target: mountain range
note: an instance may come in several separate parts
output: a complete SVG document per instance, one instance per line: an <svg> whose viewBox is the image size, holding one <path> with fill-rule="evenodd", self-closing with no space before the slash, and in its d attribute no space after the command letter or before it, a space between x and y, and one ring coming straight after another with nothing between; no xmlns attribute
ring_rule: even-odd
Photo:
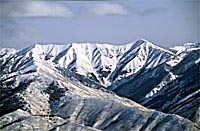
<svg viewBox="0 0 200 131"><path fill-rule="evenodd" d="M200 131L200 43L188 43L170 48L165 48L143 39L124 45L115 45L92 43L75 43L63 45L47 44L49 45L38 44L19 50L8 48L0 48L0 129L3 130L55 130L80 131L89 130L94 131L98 130L119 131Z"/></svg>

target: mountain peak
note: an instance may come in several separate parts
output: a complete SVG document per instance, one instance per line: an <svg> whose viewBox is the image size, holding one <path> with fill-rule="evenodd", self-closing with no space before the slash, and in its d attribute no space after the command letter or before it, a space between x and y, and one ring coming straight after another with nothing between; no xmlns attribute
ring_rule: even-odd
<svg viewBox="0 0 200 131"><path fill-rule="evenodd" d="M150 41L144 38L141 38L143 39L139 39L145 42L150 42Z"/></svg>

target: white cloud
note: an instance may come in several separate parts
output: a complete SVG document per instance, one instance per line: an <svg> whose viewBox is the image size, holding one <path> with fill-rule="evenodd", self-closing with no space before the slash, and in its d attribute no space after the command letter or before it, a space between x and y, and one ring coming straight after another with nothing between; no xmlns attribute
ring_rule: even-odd
<svg viewBox="0 0 200 131"><path fill-rule="evenodd" d="M69 17L73 16L73 12L63 4L59 3L50 2L40 1L24 1L22 2L2 2L1 5L1 9L0 16L3 17Z"/></svg>
<svg viewBox="0 0 200 131"><path fill-rule="evenodd" d="M98 15L128 15L129 13L127 9L123 6L119 4L115 3L100 3L102 4L98 4L94 6L94 7L90 9L90 12L95 14Z"/></svg>

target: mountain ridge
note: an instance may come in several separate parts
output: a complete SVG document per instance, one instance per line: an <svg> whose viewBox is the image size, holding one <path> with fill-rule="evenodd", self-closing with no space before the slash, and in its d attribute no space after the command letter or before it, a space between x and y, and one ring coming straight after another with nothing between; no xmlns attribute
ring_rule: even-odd
<svg viewBox="0 0 200 131"><path fill-rule="evenodd" d="M198 72L194 73L199 64L199 48L194 48L188 52L182 51L182 55L177 55L167 49L163 49L143 40L139 40L125 48L124 46L120 46L121 48L115 47L111 45L96 45L86 44L80 45L76 44L68 45L35 45L18 51L7 49L0 49L1 54L0 59L1 65L0 84L1 82L0 109L0 128L5 130L16 129L14 126L21 125L25 125L24 129L31 129L30 125L37 127L44 130L51 130L64 129L68 128L72 130L78 127L84 130L134 130L138 131L143 130L192 130L199 131L198 107L199 99L194 99L200 93L196 79L198 79ZM139 68L139 66L131 66L137 69L136 73L129 71L126 65L141 62L144 68ZM173 98L169 103L164 99L160 98L161 103L160 108L155 107L159 95ZM108 79L115 70L116 80L110 81L109 88L104 82L106 77ZM181 81L179 85L170 88L172 84L177 83L173 80ZM46 127L41 125L37 125L37 120L50 126ZM158 92L154 92L151 95L147 94L161 86ZM167 90L170 94L162 94L163 90ZM181 89L181 93L186 95L180 95L176 89ZM121 82L121 85L114 86L115 82ZM149 83L150 79L152 82L157 79L156 84ZM144 86L149 92L143 93ZM54 126L54 119L59 120ZM110 64L115 64L115 67L109 67ZM185 104L189 101L194 101L190 104ZM188 79L188 72L190 77L195 79ZM124 82L128 77L132 78ZM168 89L175 90L173 93ZM17 122L13 116L16 115ZM135 95L131 94L132 90ZM136 97L141 96L143 99ZM70 128L73 124L75 127ZM173 97L177 95L181 97ZM94 71L89 73L87 71ZM191 84L189 87L188 82ZM168 83L171 83L169 87Z"/></svg>
<svg viewBox="0 0 200 131"><path fill-rule="evenodd" d="M122 60L122 55L124 59L128 59L124 54L124 57L123 54L129 50L129 51L133 51L134 48L141 47L141 49L139 49L141 54L146 55L144 50L146 49L148 53L149 48L160 50L167 53L171 55L173 55L173 53L149 42L146 40L142 39L135 42L124 45L117 46L105 44L96 44L84 43L82 44L74 43L67 45L52 45L54 44L46 45L42 45L36 44L32 46L27 48L28 49L32 50L33 55L35 54L34 58L41 59L37 57L41 57L42 60L43 59L50 60L57 64L61 65L63 67L67 68L71 70L77 70L77 72L83 75L86 75L92 73L101 84L109 85L110 82L114 81L113 77L114 76L108 76L111 74L108 72L113 72L116 68L120 68L121 69L123 67L116 67L120 59ZM143 66L143 65L142 60L137 60L139 59L143 59L139 57L140 58L135 58L131 64L130 61L128 67L129 65L130 70L133 70L134 66ZM142 65L137 65L136 62L140 62ZM137 45L138 42L141 42L141 46ZM136 72L141 67L136 67ZM134 51L132 54L128 54L131 55L136 54ZM99 77L99 72L103 72L101 73ZM83 62L86 65L82 65ZM114 78L119 77L114 75L115 76ZM136 73L132 71L131 73Z"/></svg>

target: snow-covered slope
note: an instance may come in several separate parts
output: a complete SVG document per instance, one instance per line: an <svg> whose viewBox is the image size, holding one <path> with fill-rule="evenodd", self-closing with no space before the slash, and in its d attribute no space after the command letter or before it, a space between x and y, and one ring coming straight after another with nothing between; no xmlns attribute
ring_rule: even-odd
<svg viewBox="0 0 200 131"><path fill-rule="evenodd" d="M114 81L113 83L114 84L107 88L110 89L119 95L127 97L147 107L168 113L173 113L178 114L187 118L188 118L196 123L200 126L200 119L199 115L200 111L200 80L200 49L195 47L196 48L190 48L187 52L183 52L179 53L170 59L152 70L146 71L142 71L138 74L133 74L135 78L126 77L124 78L126 82L120 83L122 82L118 81L117 86Z"/></svg>
<svg viewBox="0 0 200 131"><path fill-rule="evenodd" d="M115 81L120 80L125 77L135 77L132 75L137 73L144 69L148 70L152 69L170 59L175 54L168 50L155 45L146 40L142 39L129 44L120 46L115 46L106 44L86 43L74 43L66 45L55 45L51 44L49 45L45 45L35 44L34 46L30 47L23 51L24 52L31 56L36 60L41 59L52 62L58 65L62 68L64 68L85 76L87 76L105 86L111 85ZM120 81L121 85L124 81Z"/></svg>
<svg viewBox="0 0 200 131"><path fill-rule="evenodd" d="M142 130L179 130L198 131L200 126L199 121L200 104L199 97L200 93L199 78L199 73L200 51L197 45L187 47L187 51L177 51L174 49L166 49L158 46L146 40L142 39L126 45L116 46L106 44L76 43L65 45L46 45L36 44L30 47L20 50L8 49L0 48L0 86L1 90L0 99L0 130L13 130L20 127L24 130L35 130L32 128L38 128L38 130L62 130L66 129L73 130L106 130L110 131L121 130L133 130L137 131ZM149 108L152 108L160 111L151 110L144 107L132 101L133 100ZM158 111L166 112L171 114L165 114ZM174 113L179 115L173 115Z"/></svg>
<svg viewBox="0 0 200 131"><path fill-rule="evenodd" d="M103 87L98 89L93 88L86 86L72 78L74 76L65 76L58 70L54 61L56 58L44 59L42 50L37 52L34 50L37 45L33 47L27 48L23 50L14 52L8 52L0 57L1 64L0 87L1 85L0 106L0 130L19 130L17 129L26 130L69 130L73 131L84 130L89 130L93 131L100 130L114 131L118 130L122 131L135 130L133 131L150 130L159 130L168 131L166 130L198 131L198 127L193 123L187 119L184 118L177 115L170 114L166 114L153 110L148 109L128 99L116 95L116 94L107 92ZM55 51L61 48L53 48L56 50L52 50L52 54L57 52Z"/></svg>
<svg viewBox="0 0 200 131"><path fill-rule="evenodd" d="M53 62L61 67L66 68L71 71L73 71L86 76L93 76L97 81L102 83L106 81L102 79L106 76L102 76L108 72L114 70L116 64L121 55L122 54L127 50L128 46L128 45L123 47L117 46L115 47L111 45L103 44L79 43L81 44L75 43L71 43L73 44L65 45L35 45L32 50L34 57L36 57L40 59L48 60ZM105 71L101 73L100 74L101 71Z"/></svg>
<svg viewBox="0 0 200 131"><path fill-rule="evenodd" d="M175 58L169 61L165 64L164 64L162 69L166 71L166 75L160 79L160 82L155 86L154 87L152 91L145 96L145 97L141 102L141 104L146 106L147 107L162 111L168 113L174 113L186 117L200 125L200 116L199 118L200 109L200 60L199 62L200 56L200 49L196 50L192 50L185 55L180 62L176 63L176 66L170 64L174 62Z"/></svg>
<svg viewBox="0 0 200 131"><path fill-rule="evenodd" d="M179 54L185 52L189 52L195 50L199 50L200 48L200 43L185 43L187 44L176 46L175 46L169 49L176 51L175 52L177 53L175 54Z"/></svg>
<svg viewBox="0 0 200 131"><path fill-rule="evenodd" d="M118 61L115 69L111 74L109 78L112 83L110 90L114 90L119 86L135 78L135 77L143 72L147 72L151 70L165 62L173 57L174 57L174 53L168 50L155 45L147 41L142 39L135 42L128 51L123 54L122 58Z"/></svg>

